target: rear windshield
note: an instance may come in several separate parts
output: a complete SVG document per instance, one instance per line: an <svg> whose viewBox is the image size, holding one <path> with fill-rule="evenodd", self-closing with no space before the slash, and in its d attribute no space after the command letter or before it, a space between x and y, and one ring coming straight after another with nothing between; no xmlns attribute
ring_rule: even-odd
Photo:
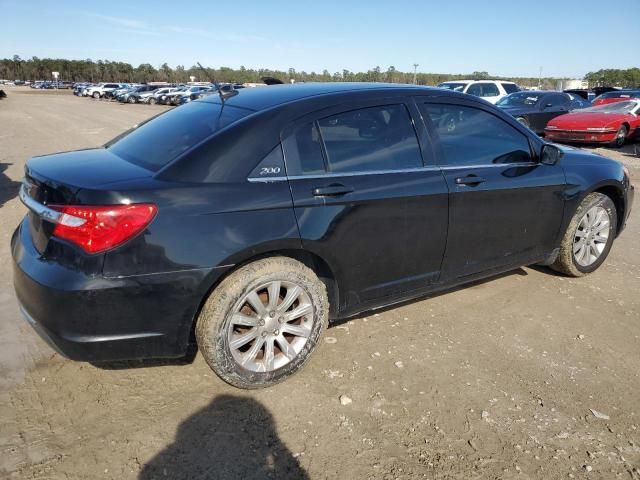
<svg viewBox="0 0 640 480"><path fill-rule="evenodd" d="M112 153L127 161L155 172L191 148L223 128L254 112L250 110L226 105L222 108L221 104L199 101L186 104L166 112L143 123L108 143L106 147Z"/></svg>

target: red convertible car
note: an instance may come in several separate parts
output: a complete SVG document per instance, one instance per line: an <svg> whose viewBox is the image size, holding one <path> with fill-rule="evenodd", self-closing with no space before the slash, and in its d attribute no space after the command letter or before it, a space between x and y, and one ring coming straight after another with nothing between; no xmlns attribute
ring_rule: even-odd
<svg viewBox="0 0 640 480"><path fill-rule="evenodd" d="M605 143L615 147L620 147L628 140L637 136L640 132L640 99L626 101L607 104L580 110L559 116L549 121L544 131L547 138L552 141L574 143Z"/></svg>

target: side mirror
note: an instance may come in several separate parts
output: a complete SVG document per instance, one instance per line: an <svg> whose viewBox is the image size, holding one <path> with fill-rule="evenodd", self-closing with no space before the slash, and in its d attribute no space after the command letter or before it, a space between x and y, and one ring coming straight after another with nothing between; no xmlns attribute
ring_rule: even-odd
<svg viewBox="0 0 640 480"><path fill-rule="evenodd" d="M563 151L555 145L549 144L544 144L541 150L540 155L540 163L547 165L554 165L558 163L563 155Z"/></svg>

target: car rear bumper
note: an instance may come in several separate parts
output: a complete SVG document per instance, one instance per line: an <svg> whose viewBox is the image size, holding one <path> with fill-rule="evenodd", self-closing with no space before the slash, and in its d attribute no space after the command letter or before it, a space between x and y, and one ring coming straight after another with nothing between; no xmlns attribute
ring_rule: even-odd
<svg viewBox="0 0 640 480"><path fill-rule="evenodd" d="M43 260L33 246L24 222L15 232L11 242L15 288L20 307L30 325L57 351L70 359L95 362L149 358L182 357L188 352L194 318L211 282L221 273L218 269L202 269L118 278L106 278L86 273L51 261Z"/></svg>

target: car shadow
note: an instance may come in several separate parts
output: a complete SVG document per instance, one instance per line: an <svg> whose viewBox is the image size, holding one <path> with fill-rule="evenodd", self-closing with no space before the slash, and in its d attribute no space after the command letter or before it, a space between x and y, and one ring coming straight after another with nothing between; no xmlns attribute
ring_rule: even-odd
<svg viewBox="0 0 640 480"><path fill-rule="evenodd" d="M173 442L144 465L139 475L139 480L148 480L164 478L171 479L211 480L218 479L309 479L308 475L291 452L279 438L273 416L261 403L252 398L232 395L222 395L217 397L209 404L182 422L178 428Z"/></svg>
<svg viewBox="0 0 640 480"><path fill-rule="evenodd" d="M11 164L5 163L0 163L0 207L2 207L7 201L11 200L17 196L21 183L13 180L8 177L4 172Z"/></svg>

